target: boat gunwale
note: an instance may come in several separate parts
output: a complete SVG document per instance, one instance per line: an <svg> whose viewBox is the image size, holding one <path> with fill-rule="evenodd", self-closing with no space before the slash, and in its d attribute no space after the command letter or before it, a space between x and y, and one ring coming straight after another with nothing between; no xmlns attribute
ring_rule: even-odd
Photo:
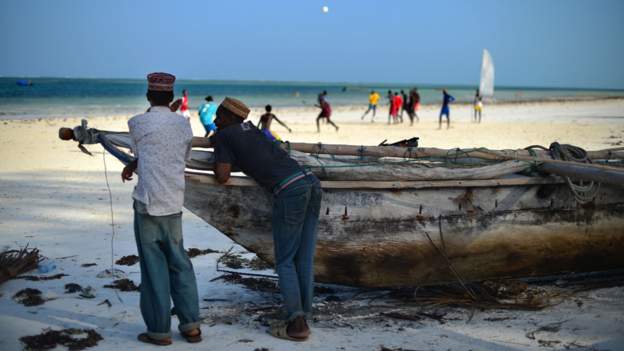
<svg viewBox="0 0 624 351"><path fill-rule="evenodd" d="M562 184L566 181L559 177L518 177L516 178L486 179L482 180L460 180L420 181L335 181L321 180L321 187L325 189L372 189L385 190L441 188L472 188L514 186L530 186L539 185ZM213 174L187 169L185 172L185 179L197 181L201 183L231 187L248 187L259 186L255 181L248 177L240 176L231 176L227 183L223 184L218 183L215 176Z"/></svg>

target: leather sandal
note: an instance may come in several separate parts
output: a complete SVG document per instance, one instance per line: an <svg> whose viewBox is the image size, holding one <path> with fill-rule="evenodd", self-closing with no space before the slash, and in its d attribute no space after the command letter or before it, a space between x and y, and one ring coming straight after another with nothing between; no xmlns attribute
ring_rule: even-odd
<svg viewBox="0 0 624 351"><path fill-rule="evenodd" d="M192 331L197 330L198 332L197 334L193 335L189 335L189 334L185 332L181 332L182 337L184 337L187 342L192 343L197 343L202 341L201 330L200 328L197 328L192 330Z"/></svg>
<svg viewBox="0 0 624 351"><path fill-rule="evenodd" d="M172 344L172 342L171 338L160 339L156 339L152 338L147 334L149 333L142 333L137 336L138 340L142 342L160 346L167 346Z"/></svg>

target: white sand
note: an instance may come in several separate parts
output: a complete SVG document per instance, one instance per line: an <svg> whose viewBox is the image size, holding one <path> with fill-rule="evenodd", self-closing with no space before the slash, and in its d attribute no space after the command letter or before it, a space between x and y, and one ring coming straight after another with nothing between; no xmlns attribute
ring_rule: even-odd
<svg viewBox="0 0 624 351"><path fill-rule="evenodd" d="M121 302L112 290L103 288L111 279L96 279L96 274L109 266L111 257L111 232L108 193L104 177L102 153L100 146L88 146L94 153L94 158L82 154L74 144L57 140L58 127L79 125L78 119L46 121L0 121L0 248L30 245L54 261L57 267L52 273L64 273L70 275L62 279L43 282L12 280L0 286L0 350L21 350L18 337L37 334L45 328L91 327L96 329L105 338L96 349L105 350L153 348L135 342L135 336L145 329L139 311L137 293L119 293ZM458 350L543 350L537 340L558 340L553 349L624 349L624 288L603 289L578 294L553 307L537 312L519 312L499 311L479 312L468 322L469 311L459 309L454 312L459 319L442 324L429 320L417 323L403 323L388 318L384 323L335 328L317 326L310 341L304 344L294 344L273 339L265 333L265 328L252 320L232 324L214 323L216 316L226 315L241 305L240 301L263 303L274 298L238 286L209 280L221 274L215 270L217 254L193 258L198 279L200 298L227 299L214 309L209 301L200 303L208 324L203 326L205 341L194 348L175 335L175 349L252 350L257 347L266 347L272 350L378 350L380 345L409 349ZM420 136L422 146L461 147L518 148L534 144L548 145L553 141L578 145L587 149L611 148L624 140L624 100L604 100L599 101L486 106L482 125L470 123L469 106L455 106L452 111L452 128L437 130L437 109L426 107L421 112L421 122L411 127L404 125L385 126L386 115L379 110L378 123L360 122L362 108L338 108L333 119L342 127L337 134L331 126L323 126L321 135L315 133L314 119L317 111L313 109L287 109L274 112L295 130L291 135L278 125L273 128L288 140L297 141L375 145L385 139L392 141L414 136ZM114 243L115 259L136 253L132 227L131 194L133 184L122 184L119 175L121 164L107 154L108 174L113 198L116 236ZM209 225L185 210L183 219L185 246L226 250L234 244ZM11 297L25 287L39 288L51 300L40 306L25 307L14 302ZM91 127L110 130L125 130L127 117L116 116L90 119ZM75 295L64 294L64 285L72 282L96 288L96 299L80 299ZM558 332L541 332L533 341L524 335L541 326L565 320ZM140 279L138 265L121 268L138 284ZM203 129L195 119L192 125L196 135L203 135ZM490 317L510 318L499 322L485 321ZM84 268L79 265L94 261L98 266ZM107 299L112 303L112 307L97 304ZM254 111L252 118L256 122L261 111Z"/></svg>

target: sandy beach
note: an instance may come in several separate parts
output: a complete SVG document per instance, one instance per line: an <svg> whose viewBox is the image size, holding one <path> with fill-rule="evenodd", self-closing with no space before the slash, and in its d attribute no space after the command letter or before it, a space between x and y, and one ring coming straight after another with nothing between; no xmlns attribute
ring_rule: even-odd
<svg viewBox="0 0 624 351"><path fill-rule="evenodd" d="M57 136L58 127L73 127L81 123L78 118L58 119L0 120L0 248L36 247L56 265L48 274L66 273L62 279L43 281L11 280L0 287L0 350L21 350L19 336L39 334L44 328L94 328L104 337L95 350L129 349L133 350L152 349L135 341L136 335L144 330L136 292L118 292L104 287L112 278L96 278L97 274L111 266L111 260L136 253L132 222L131 195L134 183L122 183L120 178L121 164L109 154L104 157L100 146L87 146L93 153L92 157L84 154L72 143L60 141ZM193 258L200 294L205 340L199 347L187 344L176 334L174 340L176 349L249 350L264 348L271 350L379 350L382 345L390 349L423 350L540 350L548 349L609 350L624 349L624 287L590 290L561 299L553 306L539 311L475 310L457 308L450 310L444 323L431 319L412 321L345 315L340 324L322 320L313 327L313 336L308 343L295 344L277 340L265 333L266 326L241 310L251 306L262 306L277 301L278 294L248 290L244 286L213 279L223 274L217 271L218 252ZM471 123L471 105L452 106L451 129L438 129L438 106L426 106L419 112L420 123L387 125L387 109L381 107L373 124L370 115L361 121L364 106L338 107L331 118L341 127L338 133L329 125L322 125L320 134L316 133L315 118L318 110L314 108L277 108L273 112L293 129L291 134L274 122L273 130L289 141L376 145L385 140L390 142L417 136L422 147L515 149L533 145L547 146L556 141L594 150L624 146L624 99L486 105L481 124ZM185 247L239 252L245 257L254 257L186 209L183 215ZM89 126L97 129L125 131L130 116L102 116L89 119ZM47 301L42 305L27 308L13 300L13 295L26 287L40 289ZM95 288L95 298L87 299L63 292L68 282ZM140 281L139 266L119 266L137 285ZM196 136L205 134L195 114L191 125ZM107 180L110 185L114 222L112 227ZM253 110L250 118L256 123L262 111ZM314 308L323 309L327 303L319 298ZM339 294L352 294L353 290L337 288ZM541 328L551 324L558 328ZM97 265L82 267L89 262Z"/></svg>

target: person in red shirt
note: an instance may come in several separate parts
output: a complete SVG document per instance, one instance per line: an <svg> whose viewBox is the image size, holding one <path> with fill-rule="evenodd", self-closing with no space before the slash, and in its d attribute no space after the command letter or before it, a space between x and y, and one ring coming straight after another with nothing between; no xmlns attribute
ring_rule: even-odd
<svg viewBox="0 0 624 351"><path fill-rule="evenodd" d="M187 118L188 119L190 119L191 116L190 113L188 106L188 92L185 88L182 93L183 93L182 101L181 103L180 110L183 116Z"/></svg>
<svg viewBox="0 0 624 351"><path fill-rule="evenodd" d="M403 105L403 99L399 93L395 91L392 101L392 105L391 114L393 118L394 123L402 123L403 121L399 114L399 112Z"/></svg>

